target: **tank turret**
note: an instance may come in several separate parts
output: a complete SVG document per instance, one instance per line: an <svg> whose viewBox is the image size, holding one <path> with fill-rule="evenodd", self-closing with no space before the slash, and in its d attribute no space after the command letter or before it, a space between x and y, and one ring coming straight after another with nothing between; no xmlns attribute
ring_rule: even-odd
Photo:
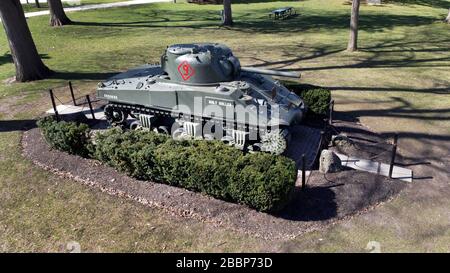
<svg viewBox="0 0 450 273"><path fill-rule="evenodd" d="M144 127L162 133L171 134L174 139L186 137L209 139L218 139L242 149L257 150L280 154L286 149L290 126L300 122L306 109L303 100L270 76L276 76L300 78L296 73L241 66L238 58L234 56L230 48L222 44L206 43L178 44L167 47L161 58L161 65L145 65L117 75L99 84L97 92L97 97L109 101L104 110L107 120L113 125L128 126L133 129ZM133 121L129 122L129 115Z"/></svg>
<svg viewBox="0 0 450 273"><path fill-rule="evenodd" d="M177 44L167 48L165 53L161 56L161 64L163 69L169 76L171 80L185 84L195 85L204 84L213 84L221 82L227 82L239 79L241 71L252 73L289 77L300 78L299 74L281 71L278 71L248 67L241 67L239 60L233 54L230 48L224 45L218 44Z"/></svg>

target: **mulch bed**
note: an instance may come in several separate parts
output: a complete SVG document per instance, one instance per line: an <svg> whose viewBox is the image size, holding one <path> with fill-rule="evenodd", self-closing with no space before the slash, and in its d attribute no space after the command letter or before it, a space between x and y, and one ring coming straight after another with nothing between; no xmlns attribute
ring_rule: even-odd
<svg viewBox="0 0 450 273"><path fill-rule="evenodd" d="M316 171L312 172L307 181L308 187L302 191L298 184L291 201L284 210L274 215L258 212L243 205L235 204L215 199L199 193L163 184L146 181L140 181L118 172L96 160L87 159L50 149L41 134L39 129L35 128L25 132L22 139L23 149L23 154L37 165L47 170L76 181L98 189L109 194L132 199L147 206L160 208L171 214L194 218L218 226L229 228L268 239L277 239L292 238L311 231L321 229L337 221L362 212L387 200L401 191L405 187L406 183L367 173L351 170L347 170L337 173L324 175ZM355 141L356 145L351 148L351 153L363 153L371 155L381 152L372 149L381 149L377 146ZM373 142L380 141L380 137L372 133L371 137ZM360 134L363 129L357 128Z"/></svg>

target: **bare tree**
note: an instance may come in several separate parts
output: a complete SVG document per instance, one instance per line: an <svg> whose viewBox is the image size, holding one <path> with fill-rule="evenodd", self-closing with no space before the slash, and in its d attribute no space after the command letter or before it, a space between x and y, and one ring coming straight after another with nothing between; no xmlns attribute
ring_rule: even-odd
<svg viewBox="0 0 450 273"><path fill-rule="evenodd" d="M35 3L37 8L41 8L39 1L40 0L35 0Z"/></svg>
<svg viewBox="0 0 450 273"><path fill-rule="evenodd" d="M223 4L224 8L222 16L223 16L222 20L222 24L225 26L229 26L233 25L232 13L231 4L231 0L223 0Z"/></svg>
<svg viewBox="0 0 450 273"><path fill-rule="evenodd" d="M359 14L360 0L353 0L352 3L352 7L350 23L350 32L347 50L351 52L355 51L359 48L357 47L358 29L358 24Z"/></svg>
<svg viewBox="0 0 450 273"><path fill-rule="evenodd" d="M66 25L72 23L65 13L61 0L48 0L48 2L50 13L50 26L59 26Z"/></svg>
<svg viewBox="0 0 450 273"><path fill-rule="evenodd" d="M38 53L27 24L22 6L19 0L0 0L0 15L10 47L11 53L16 69L16 80L21 82L42 79L50 75L51 71L42 61Z"/></svg>

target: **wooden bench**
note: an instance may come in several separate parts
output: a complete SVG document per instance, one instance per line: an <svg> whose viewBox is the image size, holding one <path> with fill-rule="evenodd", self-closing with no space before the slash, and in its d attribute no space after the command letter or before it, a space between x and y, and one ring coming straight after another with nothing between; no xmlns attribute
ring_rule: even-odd
<svg viewBox="0 0 450 273"><path fill-rule="evenodd" d="M269 18L273 18L272 17L276 20L280 19L284 19L288 18L297 14L295 9L292 7L283 7L285 8L281 8L271 11L269 14Z"/></svg>

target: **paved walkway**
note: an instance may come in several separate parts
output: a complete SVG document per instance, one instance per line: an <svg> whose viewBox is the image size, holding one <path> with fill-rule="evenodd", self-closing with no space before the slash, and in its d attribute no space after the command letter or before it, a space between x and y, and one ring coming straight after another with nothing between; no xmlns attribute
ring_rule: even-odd
<svg viewBox="0 0 450 273"><path fill-rule="evenodd" d="M357 170L364 171L384 176L389 177L389 171L390 165L378 162L349 156L342 154L336 153L338 157L339 157L341 161L343 166L351 168ZM393 166L392 178L401 180L407 182L413 182L413 173L411 169L404 168L399 166Z"/></svg>
<svg viewBox="0 0 450 273"><path fill-rule="evenodd" d="M174 0L131 0L133 1L128 1L112 3L96 4L73 7L63 9L67 12L83 11L86 10L101 9L117 7L121 7L128 6L146 4L150 3L165 2L171 2ZM42 10L44 11L30 12L25 13L26 18L38 16L47 15L49 14L49 10Z"/></svg>

